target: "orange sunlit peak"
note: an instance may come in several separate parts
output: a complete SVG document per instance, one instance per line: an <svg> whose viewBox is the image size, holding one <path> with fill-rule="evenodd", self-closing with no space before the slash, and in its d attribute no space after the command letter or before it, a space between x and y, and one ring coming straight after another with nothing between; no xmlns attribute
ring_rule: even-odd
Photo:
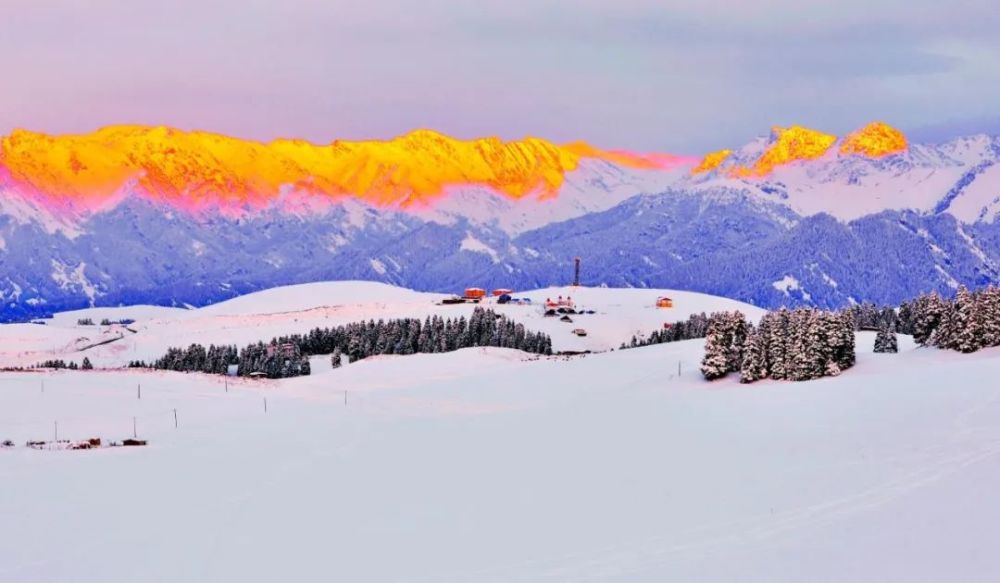
<svg viewBox="0 0 1000 583"><path fill-rule="evenodd" d="M265 205L289 186L323 198L355 197L377 205L403 205L432 200L454 186L476 185L516 199L531 194L554 195L562 185L568 172L575 170L583 158L596 158L641 169L666 168L674 158L663 155L645 155L603 150L582 143L560 146L539 138L506 141L493 137L463 141L429 129L416 130L389 140L335 141L323 146L296 139L279 139L265 143L201 131L183 131L163 126L109 126L88 134L51 136L19 129L0 141L0 170L21 190L54 202L90 205L111 199L126 184L137 193L185 207L206 208L216 205L243 207Z"/></svg>
<svg viewBox="0 0 1000 583"><path fill-rule="evenodd" d="M907 139L901 131L883 122L873 122L843 138L839 153L843 155L855 155L873 158L879 158L905 151L908 147Z"/></svg>
<svg viewBox="0 0 1000 583"><path fill-rule="evenodd" d="M817 159L827 153L837 140L837 136L800 126L792 126L787 128L777 127L772 128L772 138L769 146L751 167L742 166L731 169L730 174L735 177L760 177L767 176L776 168L790 163Z"/></svg>
<svg viewBox="0 0 1000 583"><path fill-rule="evenodd" d="M700 174L710 172L716 169L720 166L731 156L733 150L727 149L717 151L706 154L697 166L692 169L692 174Z"/></svg>

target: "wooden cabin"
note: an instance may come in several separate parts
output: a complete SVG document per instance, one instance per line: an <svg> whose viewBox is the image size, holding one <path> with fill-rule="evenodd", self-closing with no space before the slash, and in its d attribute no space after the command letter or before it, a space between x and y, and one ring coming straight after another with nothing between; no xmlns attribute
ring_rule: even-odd
<svg viewBox="0 0 1000 583"><path fill-rule="evenodd" d="M657 298L656 303L656 308L673 308L673 302L671 298L665 296Z"/></svg>

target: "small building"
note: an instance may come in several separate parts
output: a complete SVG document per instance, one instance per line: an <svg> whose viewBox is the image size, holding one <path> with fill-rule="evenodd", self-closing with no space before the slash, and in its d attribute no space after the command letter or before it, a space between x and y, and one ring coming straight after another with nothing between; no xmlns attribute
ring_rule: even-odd
<svg viewBox="0 0 1000 583"><path fill-rule="evenodd" d="M506 295L509 296L515 292L511 289L505 288L499 288L492 290L493 297L498 297Z"/></svg>
<svg viewBox="0 0 1000 583"><path fill-rule="evenodd" d="M557 309L561 308L568 309L575 309L575 303L570 296L564 297L560 295L554 300L550 298L547 298L545 304L546 309L552 308Z"/></svg>
<svg viewBox="0 0 1000 583"><path fill-rule="evenodd" d="M464 299L480 300L486 296L486 291L481 288L471 287L465 289L464 294Z"/></svg>
<svg viewBox="0 0 1000 583"><path fill-rule="evenodd" d="M673 302L671 298L663 296L656 299L656 308L673 308Z"/></svg>

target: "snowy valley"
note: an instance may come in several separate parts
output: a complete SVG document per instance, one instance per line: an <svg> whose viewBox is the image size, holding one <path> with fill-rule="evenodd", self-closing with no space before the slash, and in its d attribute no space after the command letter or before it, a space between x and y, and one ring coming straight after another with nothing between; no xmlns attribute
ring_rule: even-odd
<svg viewBox="0 0 1000 583"><path fill-rule="evenodd" d="M445 296L362 282L331 282L271 289L195 310L146 306L95 308L59 314L45 324L0 325L0 364L10 367L52 358L93 361L95 371L0 372L0 438L15 444L0 450L4 486L0 501L0 581L352 580L379 581L709 581L986 580L1000 568L991 544L1000 531L994 496L1000 440L1000 347L964 354L920 346L900 335L898 354L873 354L874 332L857 333L857 364L837 377L799 383L765 380L742 386L732 376L708 383L698 370L705 341L689 340L627 350L609 350L637 335L703 311L740 310L756 323L764 310L722 298L669 289L553 288L514 294L532 300L532 305L488 305L552 339L553 349L594 354L545 357L499 348L472 348L441 354L373 357L332 370L327 357L314 357L311 375L274 381L122 368L130 359L154 359L169 347L194 342L245 343L361 319L467 315L474 305L436 305ZM29 440L133 437L133 430L148 446L69 451L33 450L22 445ZM593 311L568 323L543 316L541 303L560 294ZM673 308L656 308L660 296L670 296ZM78 325L107 319L128 325Z"/></svg>

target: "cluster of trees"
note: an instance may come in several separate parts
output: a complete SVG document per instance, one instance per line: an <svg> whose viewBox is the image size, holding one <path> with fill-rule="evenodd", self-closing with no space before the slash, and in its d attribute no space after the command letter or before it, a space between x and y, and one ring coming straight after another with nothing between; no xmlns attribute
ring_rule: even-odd
<svg viewBox="0 0 1000 583"><path fill-rule="evenodd" d="M756 328L739 312L727 312L712 315L706 337L706 347L701 369L705 378L710 380L720 378L731 372L739 372L741 382L748 383L767 378L799 381L837 375L855 364L854 320L848 312L831 312L810 308L784 309L766 314Z"/></svg>
<svg viewBox="0 0 1000 583"><path fill-rule="evenodd" d="M41 362L36 365L35 368L66 369L71 370L79 370L77 369L89 370L94 369L88 357L84 357L81 367L77 363L73 361L68 362L61 359L52 359Z"/></svg>
<svg viewBox="0 0 1000 583"><path fill-rule="evenodd" d="M445 319L439 316L428 317L423 322L414 318L360 322L324 329L316 328L303 337L293 336L281 340L298 343L305 354L334 354L337 349L352 362L380 354L406 354L448 352L464 348L490 346L516 349L531 353L547 355L552 353L551 338L545 334L532 332L510 319L491 310L476 307L469 318Z"/></svg>
<svg viewBox="0 0 1000 583"><path fill-rule="evenodd" d="M988 347L1000 346L1000 289L992 285L972 293L963 286L958 289L954 298L949 300L942 298L936 293L922 295L906 305L913 315L912 335L918 344L969 353Z"/></svg>
<svg viewBox="0 0 1000 583"><path fill-rule="evenodd" d="M152 363L152 368L185 372L201 372L213 374L225 374L231 364L239 364L239 353L234 345L217 346L213 344L207 348L200 344L194 342L185 349L172 347L168 349L166 354ZM136 368L147 366L143 361L135 361L128 366Z"/></svg>
<svg viewBox="0 0 1000 583"><path fill-rule="evenodd" d="M663 329L654 331L644 338L633 336L630 342L621 344L620 349L634 348L678 341L701 338L705 337L710 321L710 317L703 313L691 315L687 320L678 321Z"/></svg>
<svg viewBox="0 0 1000 583"><path fill-rule="evenodd" d="M413 318L357 322L330 328L316 328L304 335L296 334L272 339L268 344L259 342L237 350L235 346L222 346L193 344L185 349L171 347L165 355L153 363L153 368L180 371L193 371L218 374L226 373L230 365L237 365L238 376L262 374L272 379L311 374L307 356L330 354L334 367L339 366L345 356L351 363L374 355L448 352L469 347L491 346L517 349L532 353L548 355L552 353L551 337L526 330L523 326L496 312L477 307L469 318L445 319L439 316L429 317L423 321ZM134 360L129 367L143 367L146 363Z"/></svg>

